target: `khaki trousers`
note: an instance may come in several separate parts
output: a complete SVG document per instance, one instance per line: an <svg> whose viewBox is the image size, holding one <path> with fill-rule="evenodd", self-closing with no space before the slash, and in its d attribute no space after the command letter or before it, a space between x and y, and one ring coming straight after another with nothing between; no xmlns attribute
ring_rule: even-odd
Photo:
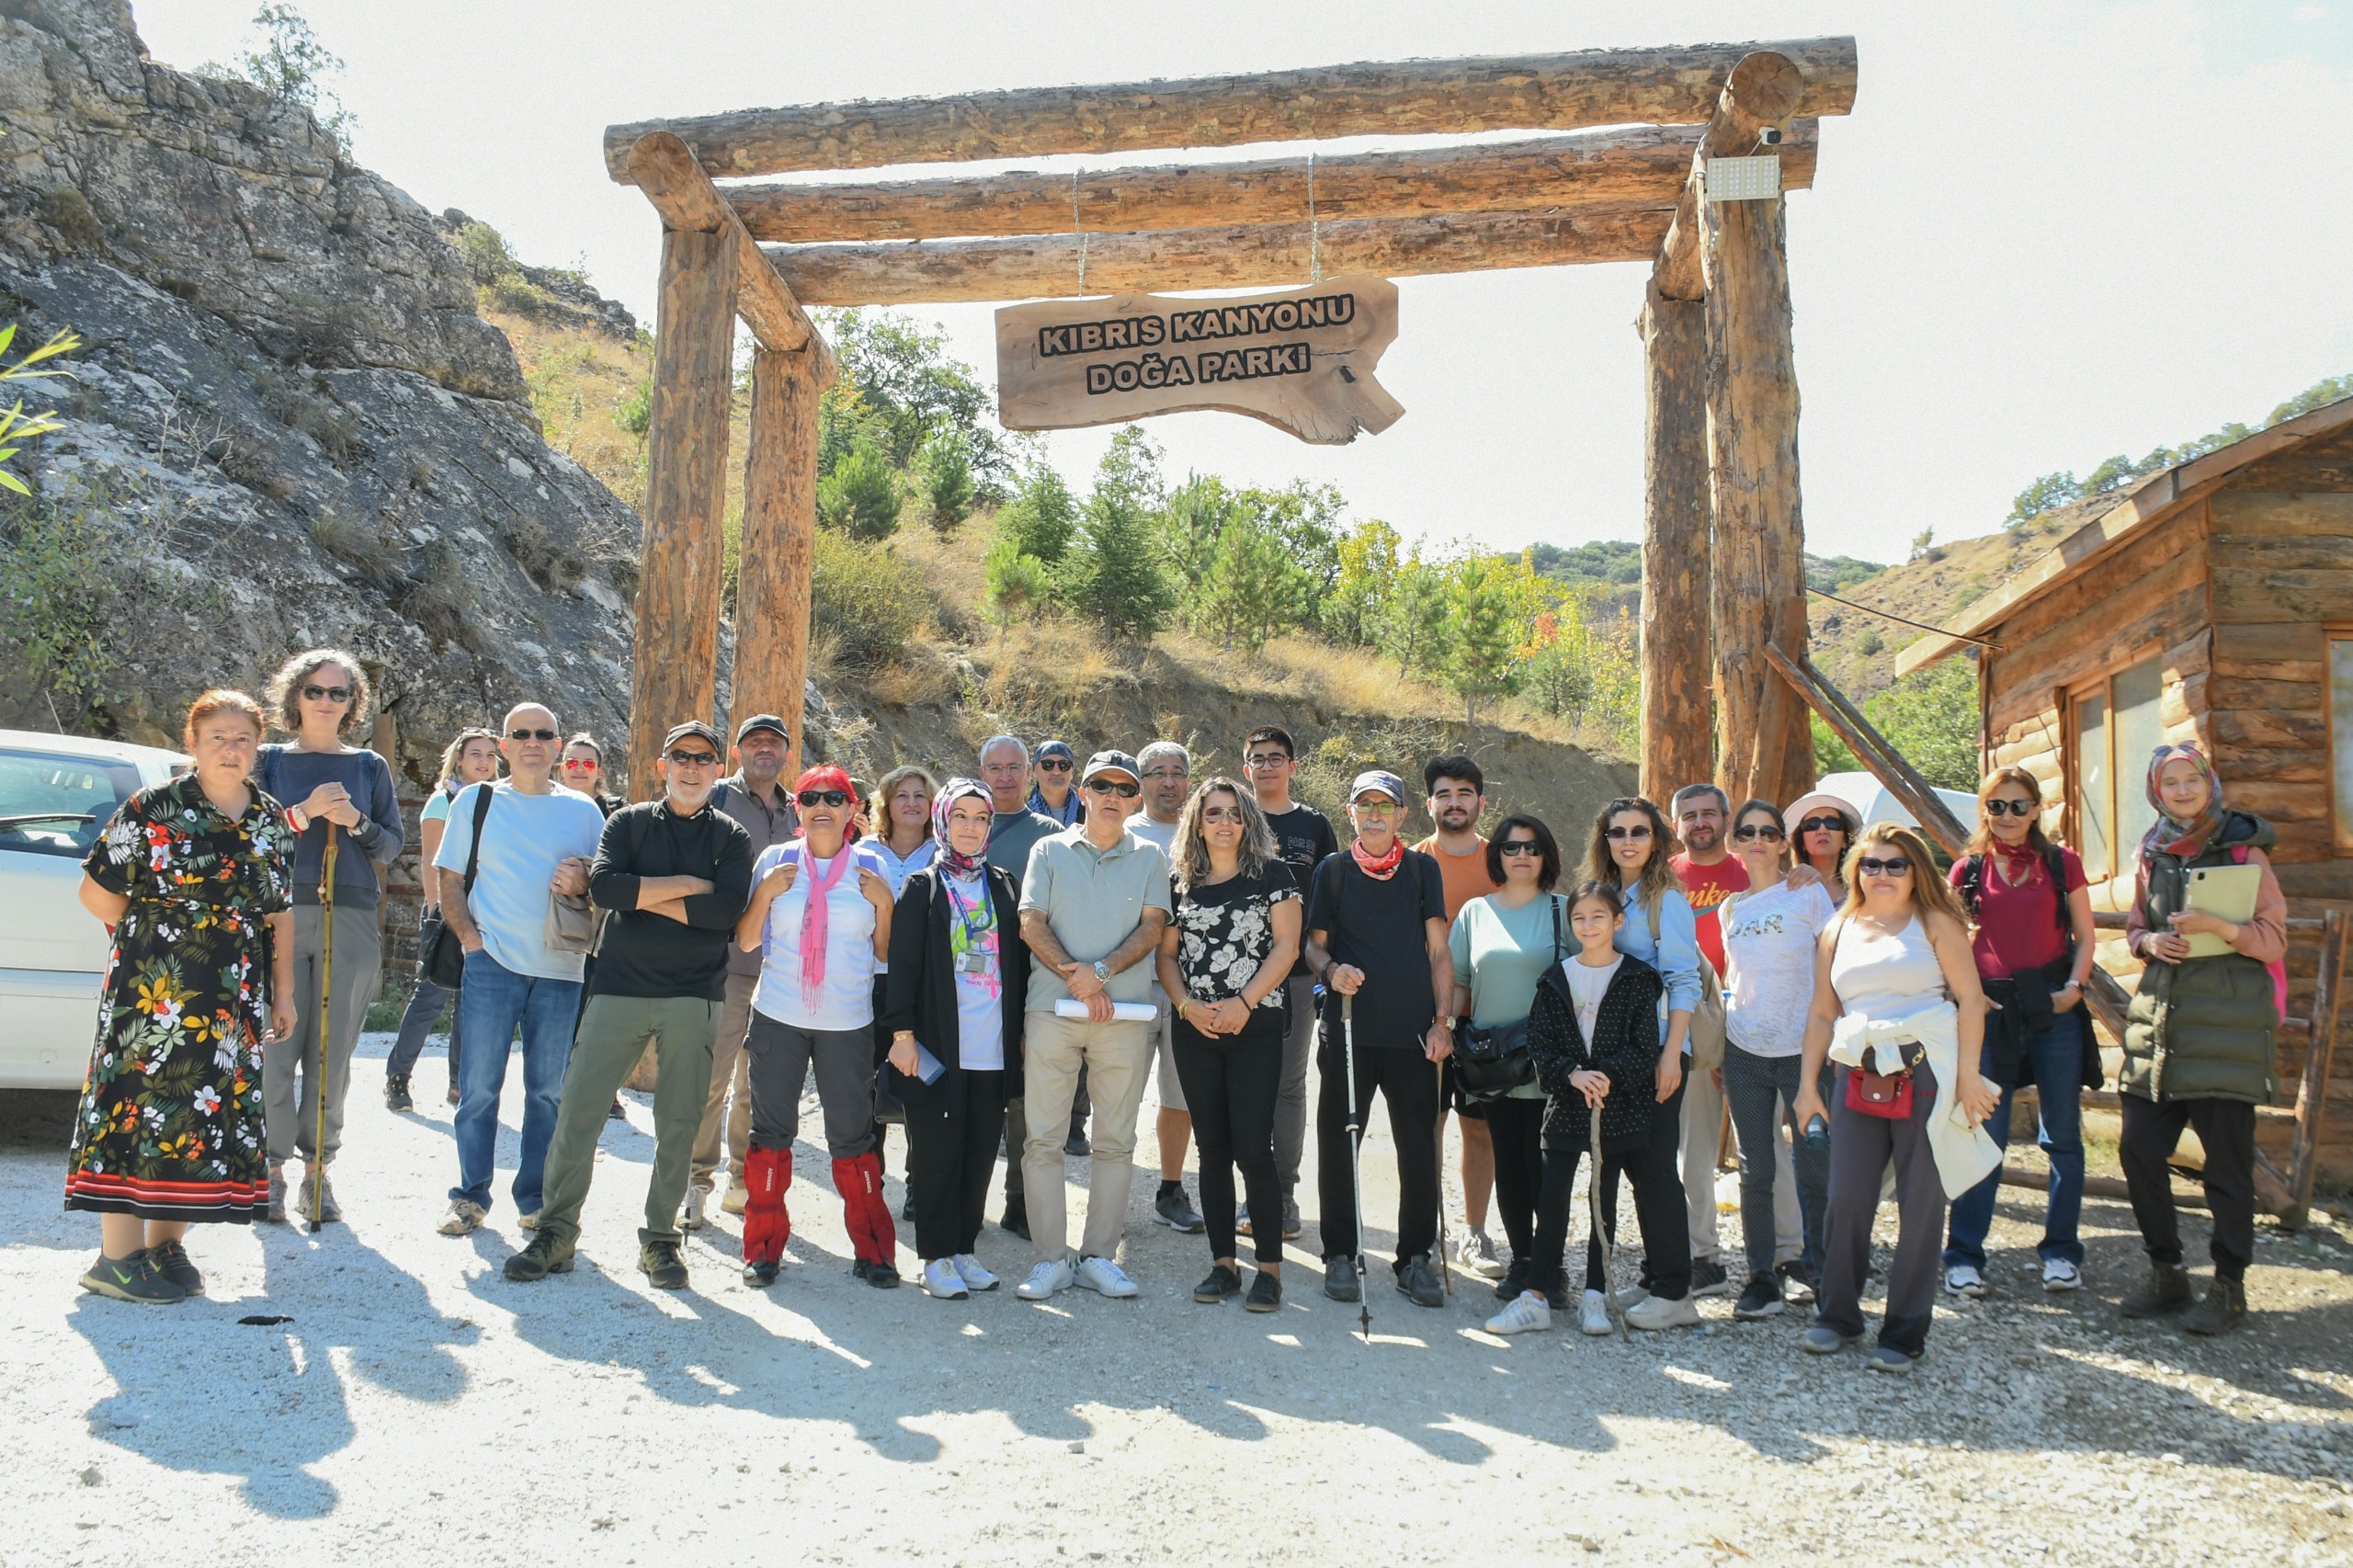
<svg viewBox="0 0 2353 1568"><path fill-rule="evenodd" d="M758 975L729 972L713 1044L709 1088L692 1153L690 1184L707 1193L713 1189L722 1156L722 1132L723 1124L729 1174L741 1177L751 1128L751 1100L745 1044Z"/></svg>
<svg viewBox="0 0 2353 1568"><path fill-rule="evenodd" d="M1087 1071L1093 1102L1092 1164L1086 1221L1080 1249L1081 1256L1115 1257L1124 1230L1139 1105L1154 1056L1146 1024L1065 1019L1048 1012L1030 1011L1026 1017L1023 1066L1028 1128L1022 1164L1034 1257L1039 1261L1060 1261L1067 1253L1064 1143L1081 1065Z"/></svg>
<svg viewBox="0 0 2353 1568"><path fill-rule="evenodd" d="M651 1043L657 1052L657 1084L654 1095L655 1147L640 1242L681 1240L677 1221L687 1185L690 1140L706 1094L712 1035L721 1005L700 997L640 998L603 994L588 999L573 1045L552 1139L544 1164L540 1229L564 1243L577 1243L581 1210L591 1184L597 1149L608 1121L608 1107Z"/></svg>
<svg viewBox="0 0 2353 1568"><path fill-rule="evenodd" d="M319 1124L319 1017L325 926L324 906L310 903L294 906L293 996L300 1018L290 1038L263 1046L263 1083L267 1159L277 1165L298 1153L306 1161L313 1156ZM331 1164L339 1149L353 1056L368 1007L376 997L381 979L381 938L377 908L339 906L335 911L325 1069L326 1110L324 1158Z"/></svg>

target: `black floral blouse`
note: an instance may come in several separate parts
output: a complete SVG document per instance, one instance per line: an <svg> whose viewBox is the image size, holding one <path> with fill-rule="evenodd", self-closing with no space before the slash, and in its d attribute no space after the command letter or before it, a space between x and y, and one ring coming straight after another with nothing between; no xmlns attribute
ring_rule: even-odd
<svg viewBox="0 0 2353 1568"><path fill-rule="evenodd" d="M1237 997L1272 952L1275 939L1270 914L1277 904L1302 897L1290 867L1274 860L1254 876L1238 875L1220 883L1197 883L1176 896L1175 920L1178 932L1177 962L1190 999L1210 1003ZM1256 1014L1279 1018L1284 1012L1288 987L1277 984L1258 1005Z"/></svg>

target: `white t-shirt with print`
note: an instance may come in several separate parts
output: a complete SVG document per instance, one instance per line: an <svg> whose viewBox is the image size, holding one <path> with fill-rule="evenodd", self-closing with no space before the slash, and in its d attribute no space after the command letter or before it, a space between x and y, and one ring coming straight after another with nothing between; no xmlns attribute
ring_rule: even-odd
<svg viewBox="0 0 2353 1568"><path fill-rule="evenodd" d="M1836 913L1826 890L1819 881L1794 890L1785 882L1765 890L1737 894L1722 907L1722 926L1728 968L1727 1034L1732 1042L1752 1055L1781 1059L1801 1054L1813 998L1818 939Z"/></svg>

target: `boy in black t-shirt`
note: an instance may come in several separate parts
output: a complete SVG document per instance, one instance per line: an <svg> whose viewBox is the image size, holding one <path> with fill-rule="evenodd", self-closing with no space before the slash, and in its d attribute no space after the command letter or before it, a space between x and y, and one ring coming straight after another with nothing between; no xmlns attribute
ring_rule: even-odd
<svg viewBox="0 0 2353 1568"><path fill-rule="evenodd" d="M1444 1297L1430 1256L1438 1239L1440 1074L1437 1065L1451 1051L1452 1018L1445 1016L1454 983L1440 869L1429 856L1405 848L1396 831L1405 812L1405 786L1392 773L1360 773L1351 788L1349 812L1357 837L1347 851L1329 857L1316 870L1308 912L1305 953L1328 991L1318 1109L1320 1227L1326 1273L1325 1294L1336 1301L1359 1301L1362 1283L1356 1278L1355 1174L1349 1143L1341 997L1354 999L1355 1114L1360 1125L1377 1089L1386 1097L1401 1185L1395 1285L1419 1306L1438 1307Z"/></svg>
<svg viewBox="0 0 2353 1568"><path fill-rule="evenodd" d="M1290 791L1296 767L1293 737L1279 726L1264 725L1251 731L1243 743L1245 769L1257 803L1277 840L1280 857L1290 868L1303 896L1310 896L1317 867L1337 852L1338 845L1330 822L1317 809L1293 801ZM1303 1157L1308 1080L1315 1023L1313 1002L1314 977L1302 950L1287 983L1287 1032L1276 1109L1275 1147L1278 1175L1284 1196L1283 1239L1296 1239L1303 1232L1294 1195ZM1236 1220L1240 1234L1252 1235L1255 1224L1245 1205Z"/></svg>

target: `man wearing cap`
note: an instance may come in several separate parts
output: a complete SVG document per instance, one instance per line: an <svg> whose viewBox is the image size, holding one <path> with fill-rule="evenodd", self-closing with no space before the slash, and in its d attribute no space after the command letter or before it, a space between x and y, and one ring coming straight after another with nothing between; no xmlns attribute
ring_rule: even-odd
<svg viewBox="0 0 2353 1568"><path fill-rule="evenodd" d="M998 734L983 743L977 756L978 778L990 792L993 813L987 863L1008 873L1018 889L1032 848L1040 840L1062 830L1064 824L1030 808L1025 798L1031 773L1030 755L1025 743L1011 734ZM1002 1228L1027 1240L1030 1238L1021 1165L1027 1137L1026 1099L1016 1095L1006 1101L1006 1142L1005 1210L999 1222Z"/></svg>
<svg viewBox="0 0 2353 1568"><path fill-rule="evenodd" d="M1052 819L1061 828L1074 825L1085 819L1086 806L1073 776L1077 763L1072 746L1059 739L1051 739L1039 745L1032 763L1036 781L1026 801L1030 810Z"/></svg>
<svg viewBox="0 0 2353 1568"><path fill-rule="evenodd" d="M742 1182L751 1122L751 1104L745 1044L761 959L730 943L724 996L713 1046L711 1074L706 1104L694 1144L689 1185L682 1223L688 1231L702 1229L721 1164L722 1126L728 1173L734 1179L720 1203L725 1212L740 1214L745 1206ZM745 719L737 726L734 750L737 770L712 788L709 802L746 830L755 859L772 846L790 841L799 832L798 819L780 780L790 745L784 719L763 712Z"/></svg>
<svg viewBox="0 0 2353 1568"><path fill-rule="evenodd" d="M1190 1205L1182 1183L1186 1150L1191 1134L1191 1120L1175 1062L1170 1029L1172 1009L1155 974L1149 994L1156 1013L1147 1040L1155 1060L1155 1084L1159 1104L1156 1124L1162 1178L1154 1199L1154 1219L1183 1233L1199 1233L1205 1227L1202 1218ZM1186 747L1173 741L1154 741L1136 754L1142 771L1142 813L1130 821L1129 831L1158 846L1172 861L1175 837L1190 790L1190 756Z"/></svg>
<svg viewBox="0 0 2353 1568"><path fill-rule="evenodd" d="M528 1283L571 1269L608 1103L651 1044L657 1053L658 1080L654 1107L655 1145L641 1242L640 1267L657 1288L682 1289L688 1283L677 1221L707 1093L726 977L725 950L750 892L753 860L745 829L709 804L722 756L722 738L713 727L695 721L672 728L653 765L665 784L662 797L620 809L605 824L588 881L590 898L616 915L602 942L565 1074L564 1091L545 1165L545 1200L530 1244L504 1265L507 1279Z"/></svg>
<svg viewBox="0 0 2353 1568"><path fill-rule="evenodd" d="M1354 843L1317 867L1309 905L1304 951L1327 991L1318 1113L1320 1223L1328 1298L1345 1301L1360 1301L1354 1162L1348 1132L1346 1002L1353 1001L1355 1118L1361 1126L1376 1089L1386 1098L1400 1185L1395 1287L1420 1306L1438 1307L1444 1295L1431 1258L1438 1236L1440 1064L1451 1051L1453 972L1441 869L1428 855L1407 848L1396 833L1405 812L1406 788L1395 774L1374 769L1358 775L1348 795Z"/></svg>
<svg viewBox="0 0 2353 1568"><path fill-rule="evenodd" d="M1149 1015L1150 973L1143 960L1155 950L1173 907L1166 858L1156 846L1127 830L1142 792L1142 766L1128 754L1106 750L1091 756L1080 779L1089 808L1085 822L1040 841L1031 851L1019 898L1022 937L1035 957L1028 988L1023 1070L1031 1133L1025 1145L1024 1176L1035 1264L1016 1293L1027 1300L1046 1300L1074 1281L1108 1297L1133 1297L1138 1290L1116 1263L1131 1181L1135 1123L1150 1057L1146 1023L1115 1016L1120 1003ZM1075 1268L1067 1256L1063 1135L1081 1065L1094 1084L1096 1109L1087 1219Z"/></svg>

